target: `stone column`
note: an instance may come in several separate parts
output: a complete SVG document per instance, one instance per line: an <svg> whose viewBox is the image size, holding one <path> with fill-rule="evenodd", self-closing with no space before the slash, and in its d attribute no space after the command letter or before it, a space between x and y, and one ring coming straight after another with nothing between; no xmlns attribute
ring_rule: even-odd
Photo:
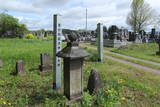
<svg viewBox="0 0 160 107"><path fill-rule="evenodd" d="M98 47L97 49L98 51L98 60L101 62L103 62L103 24L102 23L98 23L97 26L97 41L98 45L97 43Z"/></svg>
<svg viewBox="0 0 160 107"><path fill-rule="evenodd" d="M56 89L60 89L61 87L61 58L57 57L56 58L56 53L58 53L61 49L61 43L62 45L61 38L62 34L61 21L61 15L57 14L55 14L54 17L54 53L53 51L54 55L54 67L53 65L54 69L54 79L53 88Z"/></svg>
<svg viewBox="0 0 160 107"><path fill-rule="evenodd" d="M70 100L72 100L71 102L75 100L77 100L81 98L82 96L83 88L82 83L83 85L82 79L83 81L83 61L84 57L89 56L90 54L86 52L86 51L79 47L77 40L78 38L74 35L69 35L69 42L68 42L66 47L61 51L57 53L57 56L62 57L64 60L64 93L66 97Z"/></svg>

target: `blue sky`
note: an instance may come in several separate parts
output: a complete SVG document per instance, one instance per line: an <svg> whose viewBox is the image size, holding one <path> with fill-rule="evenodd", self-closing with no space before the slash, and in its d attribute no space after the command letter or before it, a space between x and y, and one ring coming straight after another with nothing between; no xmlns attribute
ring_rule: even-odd
<svg viewBox="0 0 160 107"><path fill-rule="evenodd" d="M19 19L20 22L26 24L27 26L30 30L42 29L50 29L51 31L53 24L53 14L60 13L62 16L62 22L63 28L76 29L84 29L85 27L85 10L87 7L88 11L88 28L91 29L95 29L98 22L99 23L100 22L107 26L107 27L111 25L117 25L120 27L130 28L129 27L126 23L126 17L130 9L131 0L4 0L0 0L0 8L1 12L5 10L8 10L8 14L10 14ZM158 13L160 9L160 0L146 0L157 13L158 14L160 14L160 13Z"/></svg>

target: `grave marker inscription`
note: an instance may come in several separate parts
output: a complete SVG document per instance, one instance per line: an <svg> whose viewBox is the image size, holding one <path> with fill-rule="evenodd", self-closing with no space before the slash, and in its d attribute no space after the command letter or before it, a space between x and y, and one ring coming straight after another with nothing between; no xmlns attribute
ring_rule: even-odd
<svg viewBox="0 0 160 107"><path fill-rule="evenodd" d="M56 89L60 89L61 87L61 58L57 57L56 58L56 53L58 53L61 49L62 45L61 47L62 42L61 39L62 35L61 20L61 15L57 14L55 14L54 17L54 79L53 88Z"/></svg>

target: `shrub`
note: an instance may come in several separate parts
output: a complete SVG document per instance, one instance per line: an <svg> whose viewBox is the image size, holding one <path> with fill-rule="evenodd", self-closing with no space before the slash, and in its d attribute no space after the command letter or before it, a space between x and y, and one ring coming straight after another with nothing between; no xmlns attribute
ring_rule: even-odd
<svg viewBox="0 0 160 107"><path fill-rule="evenodd" d="M32 34L30 33L26 35L27 40L28 39L32 39L37 38Z"/></svg>

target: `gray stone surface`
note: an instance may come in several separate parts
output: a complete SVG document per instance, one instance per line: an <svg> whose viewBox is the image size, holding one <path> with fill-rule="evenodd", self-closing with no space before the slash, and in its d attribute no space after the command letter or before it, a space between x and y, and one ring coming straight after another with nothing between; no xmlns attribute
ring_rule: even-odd
<svg viewBox="0 0 160 107"><path fill-rule="evenodd" d="M88 89L90 94L93 94L97 92L102 86L100 75L98 72L99 71L93 70L91 70L88 82L87 89Z"/></svg>
<svg viewBox="0 0 160 107"><path fill-rule="evenodd" d="M100 23L98 24L97 25L97 38L98 48L97 46L98 54L98 60L101 62L103 62L103 25L104 24Z"/></svg>
<svg viewBox="0 0 160 107"><path fill-rule="evenodd" d="M16 62L16 74L24 75L25 74L24 63L22 60L20 60Z"/></svg>
<svg viewBox="0 0 160 107"><path fill-rule="evenodd" d="M0 61L0 67L4 66L3 65L3 61L1 59Z"/></svg>
<svg viewBox="0 0 160 107"><path fill-rule="evenodd" d="M52 66L50 65L51 63L51 59L49 54L47 53L42 53L41 55L40 53L40 57L41 65L39 67L40 71L43 72L49 71L52 70Z"/></svg>
<svg viewBox="0 0 160 107"><path fill-rule="evenodd" d="M55 15L54 16L54 46L53 44L54 48L54 50L53 57L54 55L54 59L53 63L54 61L54 67L53 65L54 71L54 79L53 88L56 89L60 89L61 87L61 58L57 57L56 58L56 53L57 53L61 50L62 44L61 37L62 39L62 35L61 20L61 15L57 14Z"/></svg>
<svg viewBox="0 0 160 107"><path fill-rule="evenodd" d="M82 82L83 78L82 74L83 72L82 68L83 64L83 58L90 55L88 54L90 53L88 53L79 47L79 45L77 41L75 40L79 39L75 36L77 35L70 34L72 35L68 35L69 41L67 44L67 46L61 51L57 53L57 56L64 58L64 93L66 97L70 100L75 100L75 99L77 100L82 97L83 88L82 84L83 84Z"/></svg>

